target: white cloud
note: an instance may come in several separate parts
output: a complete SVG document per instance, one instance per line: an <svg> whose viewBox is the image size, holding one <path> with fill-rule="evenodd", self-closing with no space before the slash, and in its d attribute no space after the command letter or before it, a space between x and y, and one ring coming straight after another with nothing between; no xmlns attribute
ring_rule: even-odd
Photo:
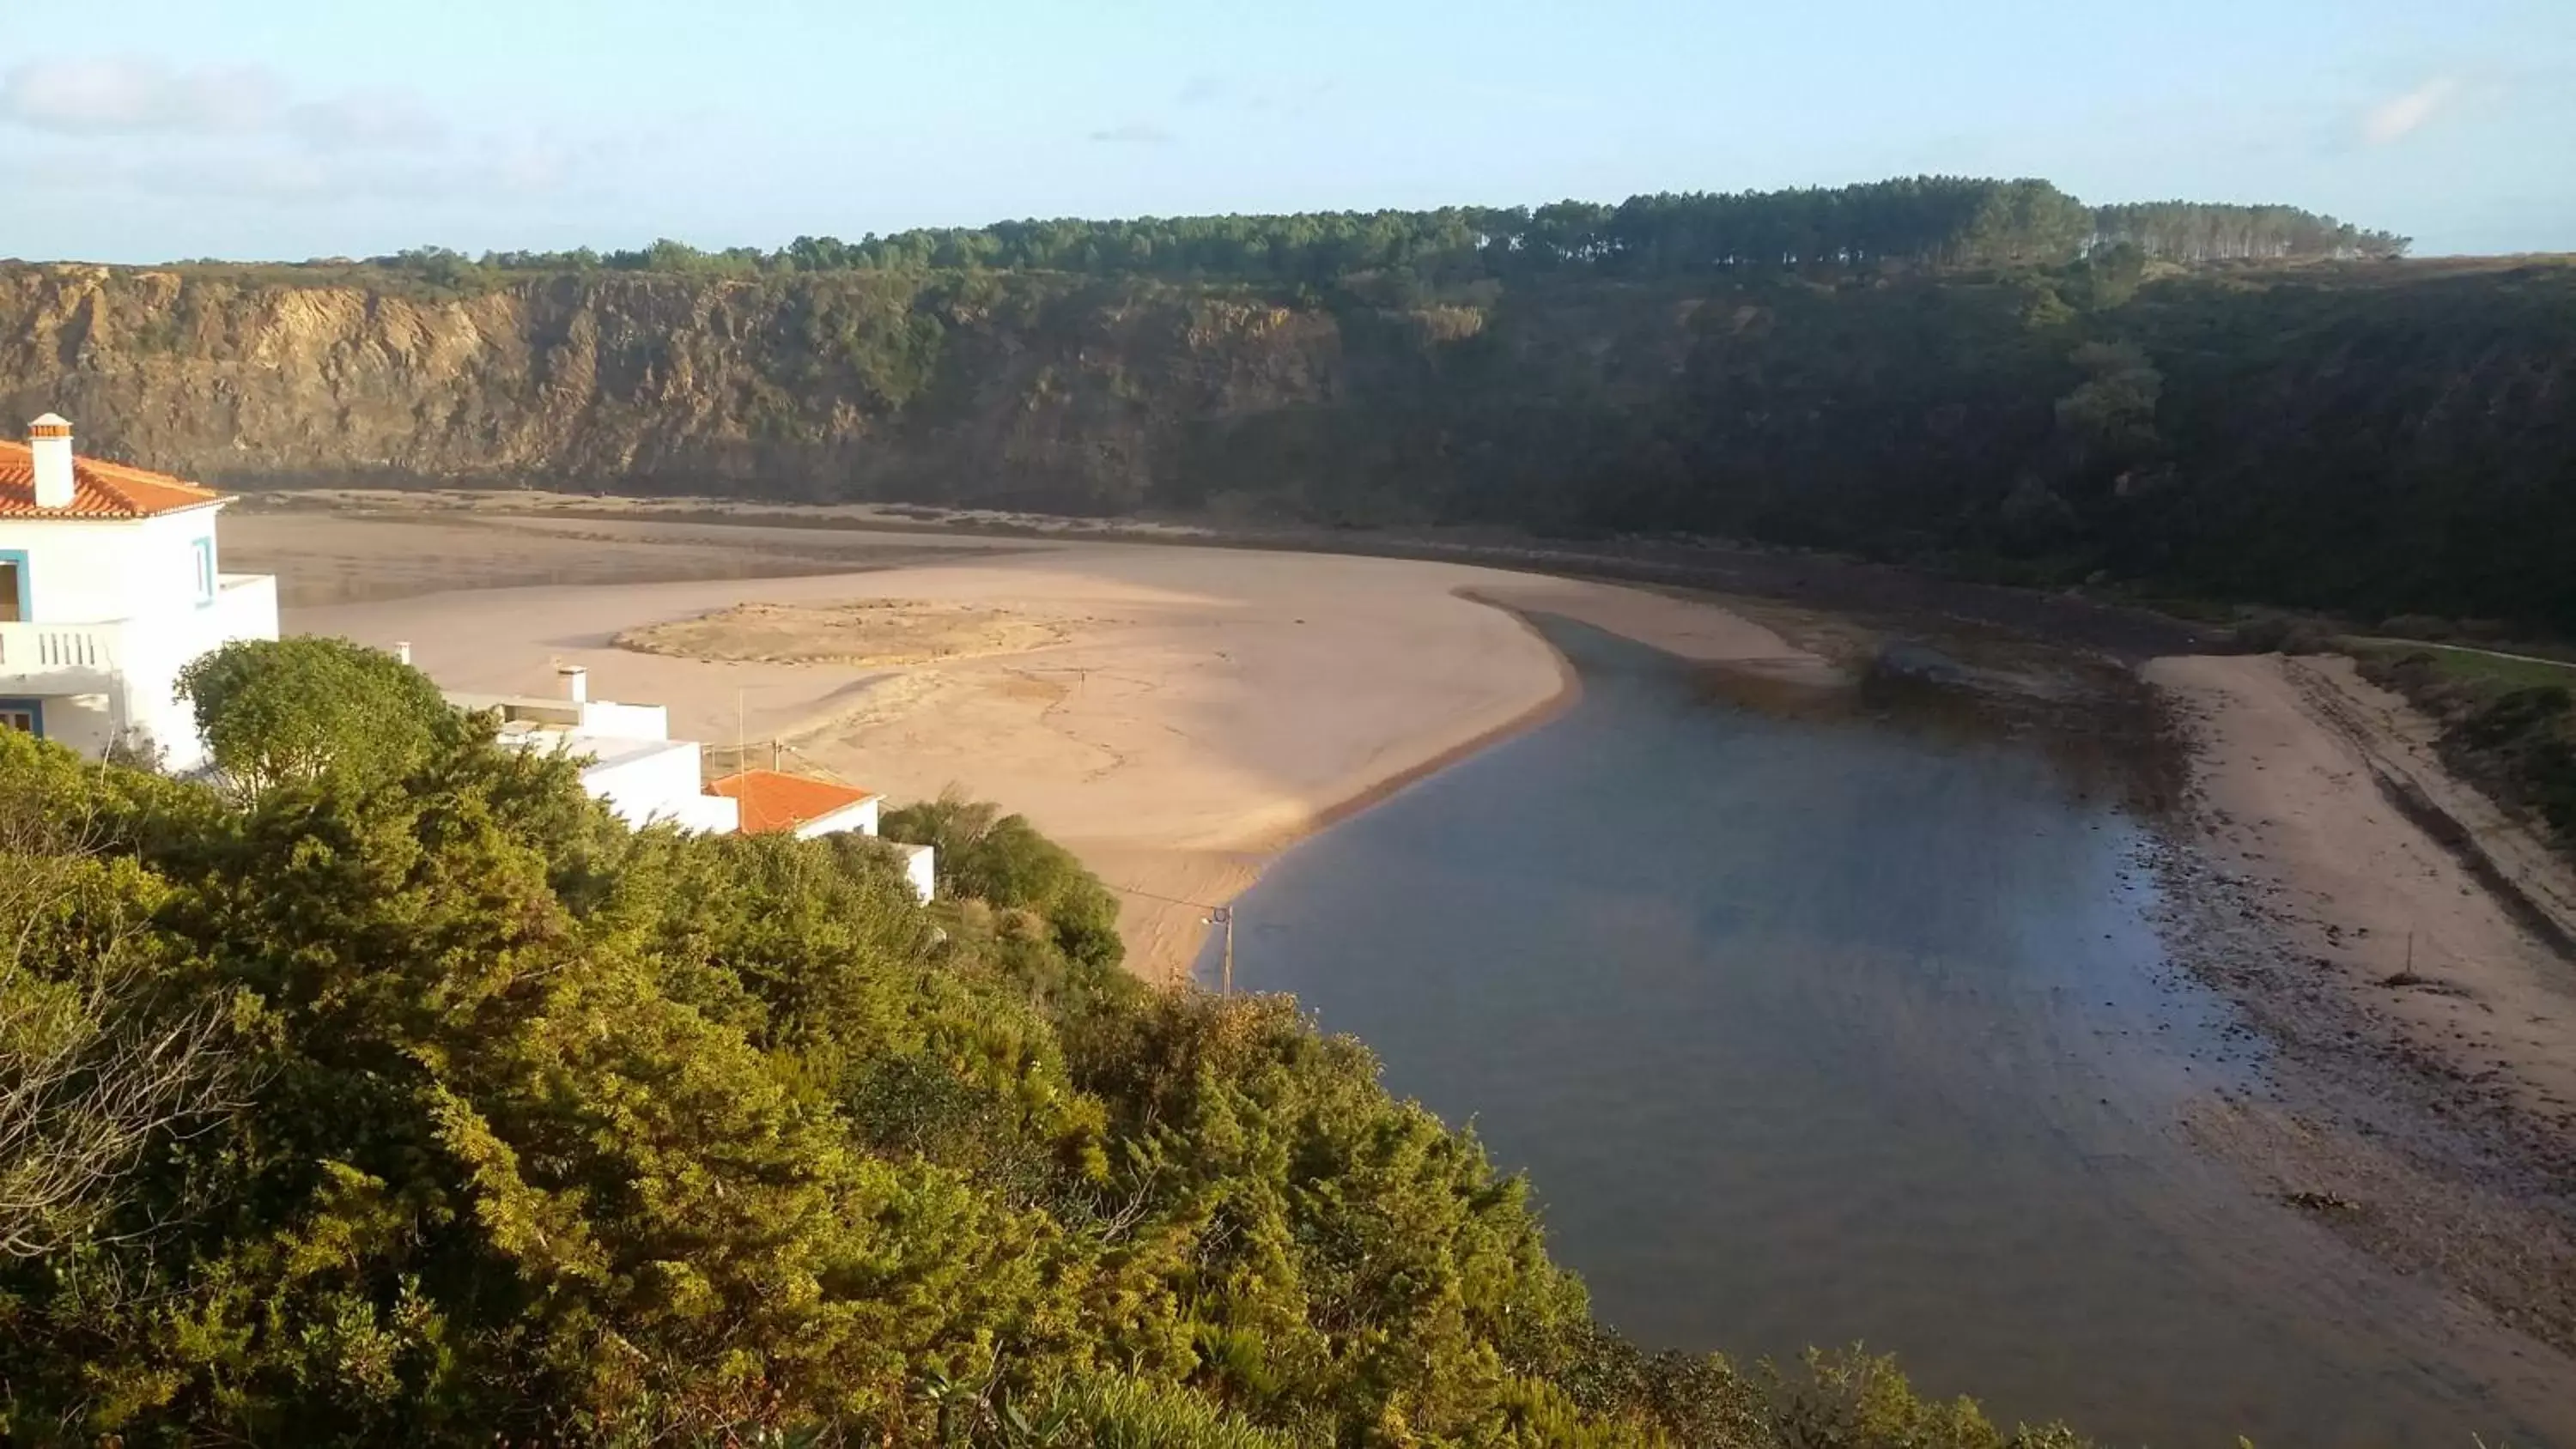
<svg viewBox="0 0 2576 1449"><path fill-rule="evenodd" d="M2369 109L2361 119L2361 138L2370 145L2389 145L2421 129L2458 99L2463 89L2458 76L2438 75L2405 92Z"/></svg>
<svg viewBox="0 0 2576 1449"><path fill-rule="evenodd" d="M0 118L38 130L75 134L256 131L273 124L282 104L282 89L273 76L254 67L177 69L144 60L67 58L18 64L0 78Z"/></svg>
<svg viewBox="0 0 2576 1449"><path fill-rule="evenodd" d="M445 139L445 126L414 98L399 92L364 92L297 100L274 74L256 67L173 67L150 59L130 58L63 58L17 64L0 77L0 121L39 132L75 136L149 135L200 138L218 136L283 136L315 149L426 149Z"/></svg>

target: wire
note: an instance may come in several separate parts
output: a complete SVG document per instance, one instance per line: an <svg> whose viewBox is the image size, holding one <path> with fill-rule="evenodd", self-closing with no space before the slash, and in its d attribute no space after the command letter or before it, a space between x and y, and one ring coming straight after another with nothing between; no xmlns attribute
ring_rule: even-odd
<svg viewBox="0 0 2576 1449"><path fill-rule="evenodd" d="M1104 882L1112 889L1122 893L1170 904L1176 904L1212 912L1228 911L1230 907L1170 896L1137 888Z"/></svg>

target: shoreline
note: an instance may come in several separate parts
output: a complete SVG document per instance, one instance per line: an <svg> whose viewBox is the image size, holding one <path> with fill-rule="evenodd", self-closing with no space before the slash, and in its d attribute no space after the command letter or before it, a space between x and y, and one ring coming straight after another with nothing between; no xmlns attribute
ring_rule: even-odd
<svg viewBox="0 0 2576 1449"><path fill-rule="evenodd" d="M1503 742L1543 727L1579 704L1584 686L1570 660L1550 643L1523 612L1462 585L1452 595L1506 613L1548 652L1559 674L1556 691L1512 717L1436 749L1430 756L1384 775L1312 811L1305 821L1254 833L1236 845L1189 853L1230 860L1214 888L1191 892L1206 899L1187 902L1103 879L1122 899L1121 932L1130 945L1126 969L1156 984L1174 985L1191 980L1214 924L1203 920L1192 925L1173 919L1173 913L1193 909L1227 909L1254 886L1282 855L1418 783ZM1066 842L1081 855L1079 842Z"/></svg>
<svg viewBox="0 0 2576 1449"><path fill-rule="evenodd" d="M2099 650L2133 662L2221 645L2228 634L2126 602L1954 578L1827 552L1709 537L1636 537L1584 544L1497 527L1325 529L1307 525L1224 525L1164 518L1097 518L879 503L813 504L693 495L629 496L499 487L381 488L291 487L247 493L269 516L328 516L445 521L472 519L561 525L583 521L766 532L813 545L814 535L857 535L993 549L1110 544L1446 563L1527 580L1597 582L1643 590L1678 589L1836 612L1945 618Z"/></svg>
<svg viewBox="0 0 2576 1449"><path fill-rule="evenodd" d="M1799 685L1818 686L1846 683L1840 670L1812 651L1787 643L1775 631L1712 599L1680 596L1581 579L1531 576L1452 588L1451 595L1507 616L1544 651L1558 673L1555 691L1512 716L1439 746L1429 756L1363 783L1308 812L1303 820L1246 832L1238 838L1202 848L1173 847L1172 854L1225 862L1193 890L1151 890L1104 879L1130 903L1121 912L1121 929L1129 938L1128 969L1159 985L1191 980L1213 923L1184 921L1176 912L1231 907L1282 854L1428 778L1509 739L1543 727L1580 704L1584 683L1570 660L1536 627L1532 613L1556 614L1697 664L1733 666ZM1081 853L1085 842L1069 838L1065 844ZM1627 610L1602 606L1614 600Z"/></svg>
<svg viewBox="0 0 2576 1449"><path fill-rule="evenodd" d="M2377 730L2400 736L2409 705L2333 668L2274 656L2168 656L2141 671L2174 721L2191 770L2190 792L2155 860L2176 959L2243 1010L2276 1052L2267 1093L2205 1103L2182 1126L2188 1139L2398 1272L2424 1275L2528 1339L2532 1357L2576 1355L2576 1027L2576 973L2564 953L2529 926L2526 907L2482 877L2475 847L2444 840L2386 786Z"/></svg>
<svg viewBox="0 0 2576 1449"><path fill-rule="evenodd" d="M1542 727L1567 713L1580 702L1584 684L1570 661L1521 610L1484 596L1471 586L1451 590L1453 596L1499 610L1514 620L1549 655L1559 678L1554 692L1515 716L1441 748L1427 758L1393 772L1341 800L1317 810L1309 821L1264 848L1273 856L1371 808L1412 785L1511 738Z"/></svg>
<svg viewBox="0 0 2576 1449"><path fill-rule="evenodd" d="M773 528L500 517L370 516L299 508L244 515L228 540L233 559L318 583L285 611L288 630L412 644L416 661L445 687L483 693L549 693L557 664L586 665L598 696L668 706L672 736L708 742L710 763L792 746L794 765L901 799L933 797L952 785L1028 817L1121 891L1131 968L1150 981L1177 980L1196 960L1208 907L1231 903L1279 853L1452 764L1556 717L1578 700L1581 681L1528 615L1559 613L1692 659L1793 673L1830 667L1719 602L1441 561L1062 539L1009 548L832 530L828 552ZM901 602L912 620L959 618L963 628L1043 626L1048 643L1010 651L967 649L964 636L932 638L914 663L858 668L831 656L868 652L851 604ZM637 652L616 642L632 630L716 618L689 653ZM752 602L759 635L729 634L719 615ZM464 572L423 560L463 549Z"/></svg>

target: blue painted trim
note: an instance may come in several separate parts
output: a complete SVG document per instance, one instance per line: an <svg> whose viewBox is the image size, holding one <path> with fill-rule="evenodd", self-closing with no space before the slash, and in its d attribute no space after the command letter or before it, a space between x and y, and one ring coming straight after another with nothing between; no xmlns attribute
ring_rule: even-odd
<svg viewBox="0 0 2576 1449"><path fill-rule="evenodd" d="M39 739L46 738L44 719L43 700L34 698L0 698L0 711L16 711L23 710L31 715L34 726L33 734Z"/></svg>
<svg viewBox="0 0 2576 1449"><path fill-rule="evenodd" d="M219 591L219 581L216 574L214 554L214 540L210 535L192 539L196 561L198 598L197 603L199 608L211 607L215 602Z"/></svg>
<svg viewBox="0 0 2576 1449"><path fill-rule="evenodd" d="M13 562L17 564L17 617L22 621L32 621L32 568L28 551L0 549L0 562Z"/></svg>

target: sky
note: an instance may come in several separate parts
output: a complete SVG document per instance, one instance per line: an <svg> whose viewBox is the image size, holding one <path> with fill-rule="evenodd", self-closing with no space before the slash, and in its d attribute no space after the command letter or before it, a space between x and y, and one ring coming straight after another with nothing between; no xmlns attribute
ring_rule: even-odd
<svg viewBox="0 0 2576 1449"><path fill-rule="evenodd" d="M1617 200L1638 192L1765 189L1929 173L2046 177L2086 200L2283 201L2417 238L2416 254L2576 251L2576 0L2169 0L2123 7L2015 0L1850 0L1829 4L1687 0L1304 1L1263 6L1123 0L872 3L868 0L443 0L394 6L354 0L126 0L83 6L0 0L0 256L130 262L374 255L425 243L465 249L638 246L665 235L712 248L1006 219Z"/></svg>

